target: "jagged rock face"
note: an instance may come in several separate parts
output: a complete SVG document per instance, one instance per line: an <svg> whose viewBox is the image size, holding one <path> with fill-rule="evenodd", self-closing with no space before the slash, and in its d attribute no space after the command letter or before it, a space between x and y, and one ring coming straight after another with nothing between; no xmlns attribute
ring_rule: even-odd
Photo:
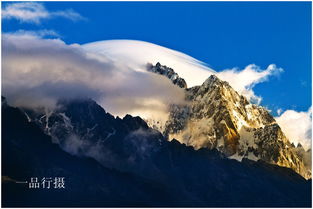
<svg viewBox="0 0 313 209"><path fill-rule="evenodd" d="M305 165L304 159L301 155L304 150L299 151L291 144L282 131L278 125L279 124L273 123L275 124L265 126L264 128L259 128L254 131L255 144L257 144L257 148L253 150L255 156L260 156L260 159L277 165L291 168L306 178L311 178L311 169Z"/></svg>
<svg viewBox="0 0 313 209"><path fill-rule="evenodd" d="M159 148L166 140L161 133L149 127L144 120L139 117L134 117L127 115L123 118L115 117L108 113L94 101L90 99L77 99L75 100L60 100L56 109L48 111L24 110L30 120L38 125L47 135L51 136L54 143L58 144L64 150L76 156L86 156L94 158L99 162L111 168L119 169L124 171L133 170L133 162L145 162L149 155L153 155ZM138 172L143 172L140 170L145 168L137 168ZM151 167L151 173L156 172Z"/></svg>
<svg viewBox="0 0 313 209"><path fill-rule="evenodd" d="M274 119L265 108L249 103L246 98L240 95L226 82L220 80L213 74L200 86L193 87L186 90L186 98L191 104L182 106L176 105L171 105L170 117L166 124L164 133L170 139L174 138L187 145L191 145L197 149L204 147L211 149L215 148L224 153L230 158L234 158L240 160L247 158L255 161L260 160L270 163L291 168L306 178L311 178L311 170L305 166L303 160L286 137Z"/></svg>
<svg viewBox="0 0 313 209"><path fill-rule="evenodd" d="M215 149L211 150L203 149L196 150L175 140L167 141L150 134L147 126L144 121L137 117L127 116L122 119L114 118L94 102L90 101L75 101L63 103L61 107L48 115L40 115L41 122L33 118L36 114L28 111L28 117L19 109L8 106L4 101L2 105L2 177L2 204L8 207L173 207L309 207L311 203L311 181L306 180L290 169L268 164L263 162L256 162L245 159L240 162L228 159ZM86 158L87 153L78 157L64 152L58 145L51 142L51 138L42 131L52 127L58 124L59 128L67 122L62 123L64 116L56 120L61 113L66 115L71 125L66 130L80 134L84 143L98 144L97 138L106 140L102 148L106 147L112 152L108 156L104 149L99 150L99 155L108 158L115 154L120 156L124 161L117 162L114 168L94 157ZM44 190L31 190L24 185L15 183L38 175L58 176L65 177L66 189L48 193ZM96 124L102 128L98 130L99 136L83 135ZM116 129L116 133L109 135L105 132L99 132L106 127ZM129 163L133 169L124 170ZM60 140L72 140L69 138L63 139L60 133ZM156 150L154 155L145 155ZM142 148L150 148L146 153ZM54 133L50 128L50 134Z"/></svg>
<svg viewBox="0 0 313 209"><path fill-rule="evenodd" d="M173 83L174 84L182 88L187 88L187 85L184 79L180 77L179 77L177 73L175 73L173 69L168 67L164 65L162 65L158 62L155 66L149 63L147 65L147 70L151 72L157 73L158 74L163 75L170 79Z"/></svg>

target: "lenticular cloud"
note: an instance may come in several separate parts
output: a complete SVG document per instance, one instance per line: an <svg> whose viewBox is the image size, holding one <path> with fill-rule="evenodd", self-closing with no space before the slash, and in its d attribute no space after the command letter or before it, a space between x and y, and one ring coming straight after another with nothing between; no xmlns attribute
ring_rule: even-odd
<svg viewBox="0 0 313 209"><path fill-rule="evenodd" d="M192 57L180 52L167 48L154 44L142 41L130 40L109 40L107 41L102 41L90 43L81 46L86 50L100 55L103 55L117 62L126 64L130 68L139 71L145 71L146 65L148 63L156 64L158 62L169 67L173 68L180 76L186 80L188 87L191 87L197 85L201 85L207 77L216 72L210 68L204 63ZM97 57L101 60L101 56Z"/></svg>

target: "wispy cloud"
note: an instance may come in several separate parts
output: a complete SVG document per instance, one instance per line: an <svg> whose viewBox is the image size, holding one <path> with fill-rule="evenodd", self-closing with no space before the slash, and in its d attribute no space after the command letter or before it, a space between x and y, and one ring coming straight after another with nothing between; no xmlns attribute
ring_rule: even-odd
<svg viewBox="0 0 313 209"><path fill-rule="evenodd" d="M61 17L72 20L73 21L81 20L85 20L87 18L82 17L79 13L76 12L72 9L66 9L68 10L60 11L52 12L50 13L52 17Z"/></svg>
<svg viewBox="0 0 313 209"><path fill-rule="evenodd" d="M47 19L59 17L61 17L69 19L73 21L85 19L84 17L83 17L78 13L72 10L72 9L60 11L49 11L45 8L44 4L35 2L22 2L18 3L10 3L6 4L2 10L2 18L5 19L14 19L18 20L22 22L33 23L39 24L42 20Z"/></svg>
<svg viewBox="0 0 313 209"><path fill-rule="evenodd" d="M53 30L44 29L40 30L22 30L22 29L17 31L11 32L2 33L4 34L2 35L7 35L19 37L21 38L22 37L27 38L27 37L31 38L35 37L42 38L61 37L60 34Z"/></svg>
<svg viewBox="0 0 313 209"><path fill-rule="evenodd" d="M256 95L253 90L253 87L259 83L261 83L267 81L270 76L277 75L284 71L283 70L282 68L279 68L274 64L269 65L266 69L262 69L258 66L253 64L246 66L243 70L240 70L236 68L231 69L222 71L217 73L217 76L221 79L226 81L229 82L232 87L241 94L247 97L247 99L254 103L259 104L261 103L262 97Z"/></svg>

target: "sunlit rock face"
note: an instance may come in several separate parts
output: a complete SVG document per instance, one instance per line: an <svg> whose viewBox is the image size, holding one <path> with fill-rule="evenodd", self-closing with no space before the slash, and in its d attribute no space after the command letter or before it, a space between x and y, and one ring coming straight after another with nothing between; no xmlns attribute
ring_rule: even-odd
<svg viewBox="0 0 313 209"><path fill-rule="evenodd" d="M221 80L213 74L201 85L186 89L185 93L187 103L184 105L171 105L169 118L164 127L163 131L169 140L176 139L182 143L192 146L197 149L203 148L207 148L211 149L216 148L230 158L236 159L240 161L244 158L256 161L261 160L270 163L286 167L291 168L306 178L311 178L311 169L305 161L303 155L309 155L311 151L297 150L294 145L290 143L273 117L265 108L249 103L247 99L243 96L238 94L227 82Z"/></svg>

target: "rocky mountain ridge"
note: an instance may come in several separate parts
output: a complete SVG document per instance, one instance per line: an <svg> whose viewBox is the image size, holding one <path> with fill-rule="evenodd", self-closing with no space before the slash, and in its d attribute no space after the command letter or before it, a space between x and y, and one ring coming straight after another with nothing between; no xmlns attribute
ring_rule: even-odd
<svg viewBox="0 0 313 209"><path fill-rule="evenodd" d="M164 65L161 65L159 62L154 65L150 63L147 64L147 70L154 73L162 75L166 77L172 81L172 83L180 87L181 88L187 88L187 84L185 80L178 75L173 69Z"/></svg>
<svg viewBox="0 0 313 209"><path fill-rule="evenodd" d="M23 110L12 107L2 101L2 116L3 174L5 178L2 202L8 207L20 207L26 205L30 207L54 207L58 206L67 207L91 206L98 207L120 206L173 207L285 207L308 207L311 203L311 182L306 180L291 169L281 167L261 162L256 162L246 159L241 162L225 158L223 154L215 149L210 150L202 147L196 151L193 147L182 144L176 140L168 141L158 132L149 128L141 118L128 115L122 119L113 117L92 100L80 100L60 101L58 109L48 113L41 113L34 110ZM22 181L31 176L64 176L66 180L66 190L47 193L43 190L31 190L23 185L17 184L13 181ZM52 140L52 135L58 139Z"/></svg>
<svg viewBox="0 0 313 209"><path fill-rule="evenodd" d="M300 151L295 148L286 137L274 118L265 108L251 103L243 96L239 94L226 82L221 80L216 75L212 75L200 86L185 89L186 99L190 105L171 105L169 119L166 123L164 130L164 134L170 140L174 138L184 144L192 146L196 149L204 148L217 149L230 158L236 159L240 161L244 158L256 161L262 160L268 163L274 164L291 168L306 178L311 178L311 170L310 163L305 162L303 155L308 155L304 149L300 147Z"/></svg>

